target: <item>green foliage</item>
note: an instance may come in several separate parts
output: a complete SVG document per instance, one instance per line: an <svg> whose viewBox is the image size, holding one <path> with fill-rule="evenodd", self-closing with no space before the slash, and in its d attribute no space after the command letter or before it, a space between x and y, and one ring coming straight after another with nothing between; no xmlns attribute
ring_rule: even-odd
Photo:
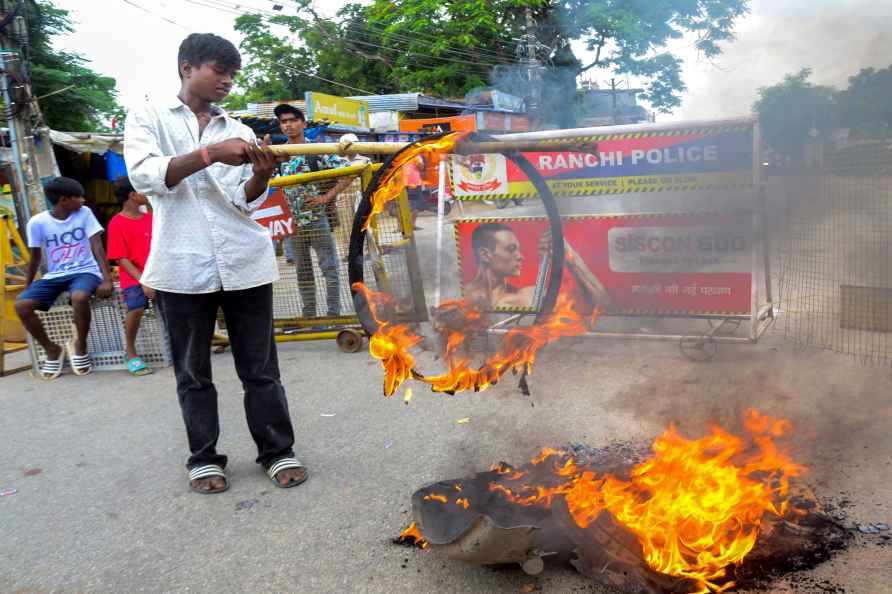
<svg viewBox="0 0 892 594"><path fill-rule="evenodd" d="M236 84L247 91L243 94L231 94L223 104L229 109L245 108L247 103L264 101L270 98L283 99L302 98L304 89L311 88L312 79L300 71L310 71L312 57L308 49L289 42L283 29L270 26L261 16L252 14L240 16L236 19L235 30L244 35L241 45L242 52L248 56L249 60L237 75ZM273 17L270 23L284 26L289 33L294 28L293 17Z"/></svg>
<svg viewBox="0 0 892 594"><path fill-rule="evenodd" d="M272 79L285 78L286 63L308 73L376 93L420 91L448 97L462 96L468 90L491 82L494 68L510 80L512 68L518 69L517 40L524 32L526 7L531 9L537 25L537 58L545 64L543 99L549 94L572 98L577 75L594 68L605 69L617 75L630 74L645 79L645 98L657 109L667 112L678 106L685 87L681 77L681 60L667 51L666 44L687 34L695 34L697 49L709 59L721 53L720 43L733 39L733 22L748 11L748 0L565 0L561 2L543 0L373 0L367 4L347 4L332 21L320 18L313 9L311 0L296 0L297 16L238 17L237 29L247 36L242 48L250 62L240 82L248 95L269 100L293 96L297 90L318 89L345 93L344 89L317 79L295 77L284 90ZM596 56L589 64L582 64L571 48L571 42L582 39ZM294 41L273 31L268 24L278 24L294 33Z"/></svg>
<svg viewBox="0 0 892 594"><path fill-rule="evenodd" d="M884 69L876 70L872 68L863 69L857 74L849 78L849 87L838 95L840 124L851 129L853 134L865 138L888 138L892 133L892 65Z"/></svg>
<svg viewBox="0 0 892 594"><path fill-rule="evenodd" d="M824 134L835 125L835 100L836 92L832 87L816 85L808 81L812 69L804 68L797 73L786 75L781 83L759 89L759 98L753 106L759 116L766 144L778 153L798 159L802 157L802 148L812 129Z"/></svg>
<svg viewBox="0 0 892 594"><path fill-rule="evenodd" d="M645 2L608 0L567 0L563 2L540 2L536 17L545 32L552 31L552 36L539 36L546 46L560 48L577 39L585 41L588 49L595 52L595 60L578 68L580 73L593 68L608 69L617 75L630 74L646 80L644 97L659 111L670 112L680 104L680 95L686 88L681 78L682 60L666 50L667 43L690 34L696 36L695 46L704 58L714 58L721 53L720 43L734 39L733 28L735 21L748 12L748 0L649 0Z"/></svg>
<svg viewBox="0 0 892 594"><path fill-rule="evenodd" d="M25 13L29 30L29 44L24 55L29 67L33 94L38 97L41 109L48 126L54 129L66 131L108 131L107 123L115 115L122 116L122 110L116 100L117 93L115 79L97 74L87 67L88 61L78 54L55 50L51 45L53 37L73 31L67 10L56 8L49 0L41 0L39 4L39 16L29 3L24 4L30 9ZM70 87L61 92L55 92Z"/></svg>

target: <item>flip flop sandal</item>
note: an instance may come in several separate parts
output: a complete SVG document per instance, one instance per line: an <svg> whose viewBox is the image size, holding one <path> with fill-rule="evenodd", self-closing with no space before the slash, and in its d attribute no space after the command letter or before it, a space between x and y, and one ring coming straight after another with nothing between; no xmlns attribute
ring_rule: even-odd
<svg viewBox="0 0 892 594"><path fill-rule="evenodd" d="M66 345L72 370L76 375L81 376L89 374L92 370L92 360L90 354L80 355L76 354L75 343L75 338L72 337Z"/></svg>
<svg viewBox="0 0 892 594"><path fill-rule="evenodd" d="M65 357L65 350L63 347L58 359L54 360L46 359L40 367L39 369L39 373L42 379L49 381L57 379L61 375Z"/></svg>
<svg viewBox="0 0 892 594"><path fill-rule="evenodd" d="M127 366L128 372L135 376L141 376L150 374L154 371L146 365L138 356L131 359L127 362Z"/></svg>
<svg viewBox="0 0 892 594"><path fill-rule="evenodd" d="M299 485L306 481L309 475L306 471L302 480L294 480L284 485L279 482L276 477L278 473L284 470L298 468L307 469L298 459L292 457L277 459L265 470L268 476L274 485L280 488L291 488Z"/></svg>
<svg viewBox="0 0 892 594"><path fill-rule="evenodd" d="M205 494L215 494L224 492L230 487L223 468L218 465L209 464L193 468L189 472L190 489L196 493ZM221 477L224 481L224 487L211 490L201 489L192 485L192 480L211 478L214 477Z"/></svg>

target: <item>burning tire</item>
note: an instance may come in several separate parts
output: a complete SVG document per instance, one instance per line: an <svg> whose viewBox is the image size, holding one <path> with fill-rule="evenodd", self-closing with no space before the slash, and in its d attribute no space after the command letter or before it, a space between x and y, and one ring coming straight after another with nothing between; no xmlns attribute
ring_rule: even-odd
<svg viewBox="0 0 892 594"><path fill-rule="evenodd" d="M428 153L438 157L461 148L467 137L473 142L491 140L482 136L451 133L432 137L413 143L390 157L376 173L365 190L354 219L347 260L349 277L356 312L360 322L371 338L370 349L382 362L385 372L385 395L389 396L407 379L411 377L431 384L433 391L449 393L471 389L480 390L497 383L505 372L519 373L521 377L519 387L524 394L529 394L526 378L536 351L550 341L561 337L570 324L561 324L566 308L556 311L565 262L565 248L563 228L556 202L546 182L535 168L516 147L501 153L526 175L539 194L548 218L551 241L551 248L543 262L549 264L550 276L538 302L540 306L532 327L522 327L505 342L511 342L512 353L497 362L488 362L468 373L440 375L439 382L414 370L415 360L408 350L423 340L392 320L382 316L382 310L390 307L388 295L372 292L365 286L363 266L367 227L373 214L384 212L387 206L403 189L395 175L404 164L419 154ZM558 332L538 333L534 331L550 323L561 328ZM580 324L572 324L575 334L584 332ZM551 338L542 341L543 334ZM376 348L376 339L382 343Z"/></svg>

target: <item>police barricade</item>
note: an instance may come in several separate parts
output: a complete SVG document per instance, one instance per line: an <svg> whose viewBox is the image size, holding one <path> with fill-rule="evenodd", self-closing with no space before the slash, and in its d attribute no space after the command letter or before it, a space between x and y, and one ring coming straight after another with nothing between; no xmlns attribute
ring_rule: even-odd
<svg viewBox="0 0 892 594"><path fill-rule="evenodd" d="M348 353L362 349L362 330L355 313L347 272L347 256L355 211L364 189L379 165L355 165L271 179L269 197L253 216L261 224L267 227L277 244L277 257L280 279L274 285L274 315L278 341L336 339L340 348ZM365 276L371 287L395 295L397 312L403 322L420 322L427 319L423 287L414 240L408 201L405 192L398 199L398 207L381 214L372 221L366 247ZM337 191L335 198L324 207L293 212L290 205Z"/></svg>
<svg viewBox="0 0 892 594"><path fill-rule="evenodd" d="M773 320L767 240L764 228L764 197L759 172L759 128L753 119L732 120L546 131L498 136L498 140L549 142L574 138L585 152L562 149L523 153L548 184L561 212L567 257L561 291L603 313L592 336L679 340L680 349L690 358L705 360L715 355L718 342L755 342ZM513 314L494 325L496 332L536 311L549 273L546 254L550 244L549 224L532 183L516 164L499 154L451 156L447 182L455 200L465 201L466 218L454 222L458 287L452 286L452 294L486 304L491 312ZM509 211L496 208L516 199L525 199L524 204ZM449 286L445 275L437 282Z"/></svg>

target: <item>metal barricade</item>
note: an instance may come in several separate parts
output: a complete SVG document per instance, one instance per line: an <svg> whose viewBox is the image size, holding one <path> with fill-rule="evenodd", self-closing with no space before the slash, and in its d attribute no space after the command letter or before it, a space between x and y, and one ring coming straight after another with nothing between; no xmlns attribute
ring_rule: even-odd
<svg viewBox="0 0 892 594"><path fill-rule="evenodd" d="M686 357L699 360L714 357L718 343L754 343L773 323L768 244L764 226L764 195L760 170L760 133L757 121L741 119L546 131L496 136L495 141L515 143L552 194L559 217L547 217L534 182L508 153L473 154L460 150L449 161L448 183L456 200L465 202L465 218L441 223L455 230L457 280L447 272L438 278L444 299L472 298L494 314L511 315L493 327L497 330L539 312L544 287L551 274L541 253L554 249L543 240L548 230L560 224L564 238L565 263L560 292L584 310L599 310L598 324L588 336L675 340ZM450 256L437 251L448 271ZM502 209L516 199L525 200L508 211Z"/></svg>
<svg viewBox="0 0 892 594"><path fill-rule="evenodd" d="M91 324L87 339L87 350L92 357L94 371L127 370L126 344L124 321L126 310L120 289L116 284L113 296L109 298L92 298L91 303ZM142 319L136 341L137 351L144 362L151 367L167 367L172 365L172 356L166 329L156 306L152 304L146 311ZM51 341L64 346L75 334L73 312L67 293L63 293L48 312L37 312ZM33 372L37 372L46 359L46 351L29 335L27 339L30 352Z"/></svg>
<svg viewBox="0 0 892 594"><path fill-rule="evenodd" d="M362 330L355 313L347 270L347 256L356 208L376 166L354 166L272 179L271 187L305 190L308 196L325 194L337 185L347 183L328 207L311 212L292 213L293 234L285 239L277 258L281 280L274 284L274 315L279 341L336 339L340 348L348 353L362 349ZM404 192L398 200L398 208L381 214L372 221L365 252L365 277L373 288L394 294L401 320L409 322L425 321L427 316L407 197Z"/></svg>
<svg viewBox="0 0 892 594"><path fill-rule="evenodd" d="M795 343L849 355L866 363L892 365L892 240L892 143L885 141L864 142L839 149L825 151L823 161L809 169L781 171L770 179L771 195L786 203L786 213L776 230L780 250L777 269L780 288L780 317L784 337Z"/></svg>

